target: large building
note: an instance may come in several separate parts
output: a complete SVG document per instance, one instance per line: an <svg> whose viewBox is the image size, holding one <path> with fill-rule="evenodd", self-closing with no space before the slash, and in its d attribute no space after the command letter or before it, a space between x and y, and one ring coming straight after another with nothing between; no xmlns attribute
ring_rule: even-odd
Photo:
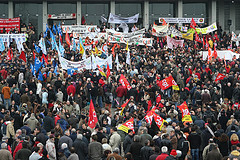
<svg viewBox="0 0 240 160"><path fill-rule="evenodd" d="M223 30L230 31L228 30L235 31L240 30L240 0L0 0L0 18L6 18L21 17L21 22L27 24L30 22L35 26L38 33L45 29L46 23L52 23L56 22L58 24L60 20L66 24L81 24L81 18L84 16L86 23L91 24L90 23L99 25L100 16L108 17L109 13L116 14L125 17L133 16L134 14L139 13L139 26L148 28L148 26L161 17L168 17L205 18L205 22L209 24L215 22L219 22ZM51 19L54 13L59 19ZM69 19L65 17L69 15L73 17Z"/></svg>

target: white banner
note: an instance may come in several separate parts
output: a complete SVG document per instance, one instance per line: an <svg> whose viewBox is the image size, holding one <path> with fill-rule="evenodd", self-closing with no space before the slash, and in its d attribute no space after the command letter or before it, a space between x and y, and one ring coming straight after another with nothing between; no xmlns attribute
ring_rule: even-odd
<svg viewBox="0 0 240 160"><path fill-rule="evenodd" d="M166 33L167 33L168 29L168 25L162 25L164 26L160 25L162 26L153 25L153 31L156 32L161 33L159 32Z"/></svg>
<svg viewBox="0 0 240 160"><path fill-rule="evenodd" d="M9 42L10 39L11 43L13 39L16 39L22 43L26 41L26 35L24 34L0 34L0 38L1 36L3 40L3 42Z"/></svg>
<svg viewBox="0 0 240 160"><path fill-rule="evenodd" d="M66 33L66 30L68 30L68 33L74 32L77 33L82 33L82 34L87 32L91 32L93 29L95 33L96 28L97 30L97 25L62 25L62 29L63 33Z"/></svg>
<svg viewBox="0 0 240 160"><path fill-rule="evenodd" d="M182 37L182 33L179 31L173 26L169 26L168 29L167 34L170 35L172 34L174 36Z"/></svg>
<svg viewBox="0 0 240 160"><path fill-rule="evenodd" d="M81 61L75 62L70 61L62 57L59 57L59 61L61 65L62 68L66 70L69 69L78 68L78 70L87 69L91 69L91 57L90 57L86 59Z"/></svg>
<svg viewBox="0 0 240 160"><path fill-rule="evenodd" d="M131 17L121 17L117 15L115 15L111 13L110 12L108 23L114 23L118 24L125 23L137 23L138 21L139 14L137 14Z"/></svg>
<svg viewBox="0 0 240 160"><path fill-rule="evenodd" d="M168 36L167 39L167 47L171 49L173 49L173 47L183 47L184 40L176 40Z"/></svg>
<svg viewBox="0 0 240 160"><path fill-rule="evenodd" d="M159 23L163 23L163 19L164 21L165 19L166 23L191 23L192 18L159 18ZM193 18L196 23L204 23L204 18Z"/></svg>
<svg viewBox="0 0 240 160"><path fill-rule="evenodd" d="M217 54L220 59L224 59L225 56L225 60L230 60L231 62L233 58L235 55L237 60L240 56L240 55L233 52L229 50L222 50L224 51L220 50L217 50ZM198 52L203 55L203 60L207 60L208 52L209 51L200 51L202 52Z"/></svg>
<svg viewBox="0 0 240 160"><path fill-rule="evenodd" d="M81 61L75 62L70 61L62 57L59 57L59 61L61 65L62 68L66 70L69 69L78 68L78 70L89 69L96 69L97 64L101 67L103 67L104 64L107 69L107 62L109 65L110 69L112 69L112 56L111 54L108 58L104 59L98 58L100 57L95 57L93 56ZM91 59L92 57L92 61Z"/></svg>

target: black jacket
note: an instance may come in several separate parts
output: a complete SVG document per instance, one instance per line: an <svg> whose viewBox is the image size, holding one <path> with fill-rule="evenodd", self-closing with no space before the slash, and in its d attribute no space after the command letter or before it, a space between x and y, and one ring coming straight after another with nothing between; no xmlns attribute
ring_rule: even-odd
<svg viewBox="0 0 240 160"><path fill-rule="evenodd" d="M79 139L76 139L73 144L74 149L75 149L78 156L80 160L86 160L87 158L88 152L88 148L86 144L86 143Z"/></svg>
<svg viewBox="0 0 240 160"><path fill-rule="evenodd" d="M129 152L131 144L132 144L133 140L133 136L127 135L124 140L123 145L124 152L125 154Z"/></svg>
<svg viewBox="0 0 240 160"><path fill-rule="evenodd" d="M141 156L142 160L149 160L149 158L153 153L154 155L154 152L151 147L147 146L145 146L141 148Z"/></svg>
<svg viewBox="0 0 240 160"><path fill-rule="evenodd" d="M142 147L143 147L141 143L139 142L133 142L130 147L130 148L129 152L133 155L133 159L136 160L142 160L140 152Z"/></svg>
<svg viewBox="0 0 240 160"><path fill-rule="evenodd" d="M53 118L49 117L51 116L46 116L43 120L43 128L48 132L50 132L53 128L54 130L54 122Z"/></svg>
<svg viewBox="0 0 240 160"><path fill-rule="evenodd" d="M188 142L189 140L191 149L195 149L200 148L201 142L201 136L200 136L196 133L191 133L188 137Z"/></svg>

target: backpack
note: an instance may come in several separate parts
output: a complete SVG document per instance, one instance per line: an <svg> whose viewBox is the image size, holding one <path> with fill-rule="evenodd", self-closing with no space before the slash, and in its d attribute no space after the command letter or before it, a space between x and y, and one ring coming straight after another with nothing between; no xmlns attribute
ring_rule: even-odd
<svg viewBox="0 0 240 160"><path fill-rule="evenodd" d="M187 154L189 151L189 142L186 140L182 142L182 148L181 152L182 150L182 155L187 155Z"/></svg>

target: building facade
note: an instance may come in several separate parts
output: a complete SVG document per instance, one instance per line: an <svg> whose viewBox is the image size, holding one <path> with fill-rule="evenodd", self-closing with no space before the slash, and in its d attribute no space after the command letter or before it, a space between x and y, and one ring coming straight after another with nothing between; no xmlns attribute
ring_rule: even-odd
<svg viewBox="0 0 240 160"><path fill-rule="evenodd" d="M1 0L0 5L0 18L7 18L20 17L22 23L28 24L30 21L36 28L38 34L45 29L47 23L62 22L65 24L81 24L82 17L84 17L87 24L95 24L99 25L101 16L108 17L109 13L116 14L125 17L133 16L134 14L139 13L139 21L138 26L148 28L150 24L159 19L159 17L168 17L205 18L205 22L209 24L217 21L224 31L236 31L240 30L240 8L240 0L5 0ZM49 19L49 15L53 14L57 15L74 14L76 18L70 19L54 19L56 20Z"/></svg>

